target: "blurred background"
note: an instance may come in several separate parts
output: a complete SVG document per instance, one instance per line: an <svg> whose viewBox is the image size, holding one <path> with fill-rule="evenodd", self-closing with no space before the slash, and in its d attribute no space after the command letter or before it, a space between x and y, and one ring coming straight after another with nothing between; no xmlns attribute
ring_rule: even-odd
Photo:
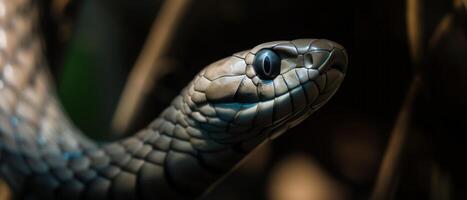
<svg viewBox="0 0 467 200"><path fill-rule="evenodd" d="M138 104L134 116L128 126L115 128L114 117L130 74L150 33L157 32L155 19L164 17L163 9L168 0L118 0L80 1L56 0L43 7L47 17L43 22L48 45L48 54L59 95L65 108L79 128L94 138L111 140L132 133L144 127L160 113L200 69L216 60L267 41L307 38L325 38L342 44L349 53L349 70L341 88L330 102L308 119L267 146L254 152L253 158L207 195L206 199L336 200L347 199L380 199L375 193L380 192L384 199L466 199L466 143L461 136L466 133L467 105L467 40L466 5L460 1L386 0L375 1L299 0L222 0L185 1L186 7L174 12L178 16L157 58L158 69ZM422 77L422 86L411 94L409 89L415 77ZM404 139L398 142L391 138L400 133ZM388 187L379 191L380 182ZM389 152L398 152L392 160ZM411 113L408 118L403 118L405 112ZM408 105L404 111L404 101Z"/></svg>

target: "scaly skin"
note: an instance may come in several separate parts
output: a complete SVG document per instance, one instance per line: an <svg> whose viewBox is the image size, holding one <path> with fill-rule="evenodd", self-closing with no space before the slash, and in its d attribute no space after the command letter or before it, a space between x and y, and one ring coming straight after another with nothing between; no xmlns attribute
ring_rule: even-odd
<svg viewBox="0 0 467 200"><path fill-rule="evenodd" d="M347 63L346 51L339 45L331 41L307 39L266 43L215 62L203 69L162 114L146 128L129 138L102 146L97 145L82 134L69 121L56 98L47 69L47 64L43 54L43 45L39 34L37 0L0 0L0 173L13 188L17 198L46 199L178 199L198 197L210 186L231 170L240 160L261 143L275 137L303 120L327 101L335 92L343 79ZM280 55L279 75L268 80L261 77L253 66L256 53L264 49L269 49Z"/></svg>

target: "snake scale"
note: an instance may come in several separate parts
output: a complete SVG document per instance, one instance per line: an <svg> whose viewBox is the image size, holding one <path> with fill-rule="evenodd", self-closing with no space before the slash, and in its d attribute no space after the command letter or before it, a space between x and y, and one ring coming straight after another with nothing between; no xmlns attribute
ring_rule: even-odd
<svg viewBox="0 0 467 200"><path fill-rule="evenodd" d="M69 120L56 97L47 67L38 19L40 15L38 5L40 1L30 0L0 0L0 173L13 189L16 198L23 199L181 199L198 197L235 167L253 149L299 123L324 104L336 91L344 77L347 66L347 55L343 47L336 43L323 39L304 39L264 43L249 50L243 51L213 63L204 68L151 124L131 137L100 146L82 134Z"/></svg>

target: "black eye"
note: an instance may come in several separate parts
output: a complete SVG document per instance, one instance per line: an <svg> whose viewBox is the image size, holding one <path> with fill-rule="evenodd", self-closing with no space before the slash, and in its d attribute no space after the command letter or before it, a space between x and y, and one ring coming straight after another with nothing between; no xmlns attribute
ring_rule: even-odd
<svg viewBox="0 0 467 200"><path fill-rule="evenodd" d="M279 56L273 51L269 49L263 49L256 53L253 63L253 66L257 75L262 79L274 79L280 72L281 60Z"/></svg>

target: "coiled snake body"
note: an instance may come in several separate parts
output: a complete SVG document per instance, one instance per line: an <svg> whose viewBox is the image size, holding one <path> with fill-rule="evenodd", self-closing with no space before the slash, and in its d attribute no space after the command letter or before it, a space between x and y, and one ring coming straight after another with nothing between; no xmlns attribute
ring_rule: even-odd
<svg viewBox="0 0 467 200"><path fill-rule="evenodd" d="M59 104L49 78L38 26L37 0L0 0L0 174L11 186L18 198L43 199L172 199L197 197L221 177L227 173L246 155L260 144L280 134L303 120L327 101L337 89L343 79L347 64L347 56L342 46L328 40L306 39L266 43L215 62L203 69L160 116L144 129L129 138L102 146L97 145L83 135L69 121Z"/></svg>

